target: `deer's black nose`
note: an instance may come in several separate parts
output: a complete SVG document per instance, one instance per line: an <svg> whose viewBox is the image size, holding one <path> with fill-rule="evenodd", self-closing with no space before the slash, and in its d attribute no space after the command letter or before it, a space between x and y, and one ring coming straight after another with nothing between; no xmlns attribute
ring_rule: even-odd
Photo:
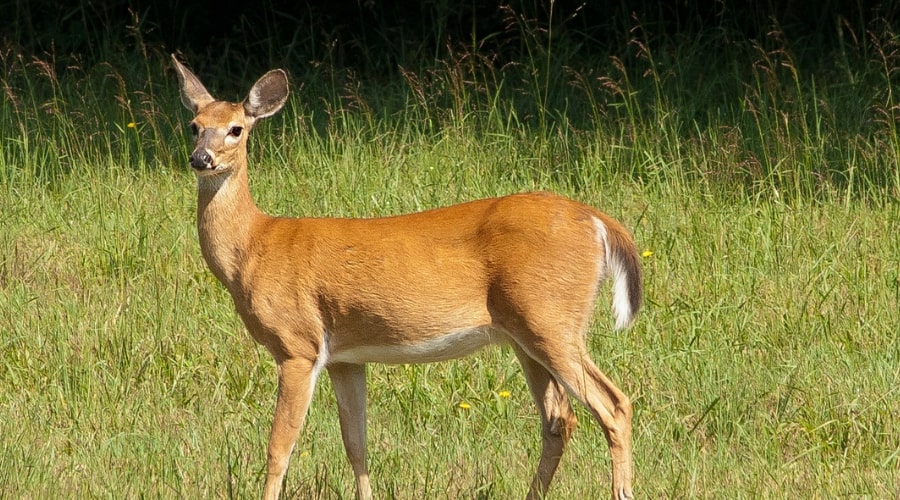
<svg viewBox="0 0 900 500"><path fill-rule="evenodd" d="M207 151L203 150L195 150L190 157L190 163L193 168L198 169L209 168L211 164L212 160L211 156Z"/></svg>

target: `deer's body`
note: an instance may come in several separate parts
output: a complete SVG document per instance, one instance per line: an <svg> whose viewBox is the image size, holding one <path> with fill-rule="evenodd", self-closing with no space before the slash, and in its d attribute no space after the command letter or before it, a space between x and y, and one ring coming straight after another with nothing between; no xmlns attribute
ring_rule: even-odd
<svg viewBox="0 0 900 500"><path fill-rule="evenodd" d="M583 343L599 285L608 274L614 279L614 310L619 328L630 324L640 305L641 284L636 248L624 227L590 206L547 193L520 194L471 202L409 215L369 219L277 218L262 213L252 201L247 178L246 137L256 119L276 113L287 98L287 84L282 71L273 71L261 78L241 105L214 100L191 72L175 61L182 87L182 100L196 115L192 124L198 140L190 161L198 173L198 228L202 253L212 272L230 291L237 310L252 336L273 354L279 371L279 392L270 439L266 497L277 497L293 446L304 419L318 374L327 369L337 396L343 439L356 476L359 498L372 498L365 457L365 363L420 363L459 358L492 343L509 343L519 357L542 418L543 453L528 496L536 499L545 493L576 422L565 391L587 405L605 430L613 459L612 481L614 498L631 498L631 409L629 400L591 362Z"/></svg>

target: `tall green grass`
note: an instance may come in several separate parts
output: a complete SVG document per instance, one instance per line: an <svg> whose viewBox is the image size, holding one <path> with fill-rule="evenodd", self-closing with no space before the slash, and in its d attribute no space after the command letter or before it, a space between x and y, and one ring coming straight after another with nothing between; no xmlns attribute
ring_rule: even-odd
<svg viewBox="0 0 900 500"><path fill-rule="evenodd" d="M689 39L660 39L636 20L627 44L609 58L578 66L577 51L512 11L510 30L522 30L528 60L510 65L474 46L456 47L432 66L404 67L387 83L329 64L291 67L294 93L286 110L258 126L251 141L251 188L260 208L281 215L373 216L400 213L515 191L548 188L596 205L630 226L645 256L646 307L632 330L612 333L604 291L588 343L597 362L635 401L636 492L643 497L898 496L900 459L900 257L898 148L895 111L896 36L885 23L845 30L841 64L815 70L776 29L767 40L733 41L706 32ZM109 63L61 68L48 55L8 52L3 56L0 167L0 497L254 497L264 480L265 445L275 397L274 365L246 334L226 293L205 268L196 239L194 178L186 166L188 112L181 107L166 54L159 47L136 43L128 50L99 47ZM511 351L494 348L466 360L430 365L369 366L369 461L377 496L391 498L506 498L524 495L539 454L539 421ZM286 494L296 498L350 498L353 494L352 473L343 455L334 398L323 376L287 477ZM602 431L580 407L580 424L550 493L559 499L607 496L609 463ZM241 99L257 74L217 74L215 62L188 57L216 97Z"/></svg>

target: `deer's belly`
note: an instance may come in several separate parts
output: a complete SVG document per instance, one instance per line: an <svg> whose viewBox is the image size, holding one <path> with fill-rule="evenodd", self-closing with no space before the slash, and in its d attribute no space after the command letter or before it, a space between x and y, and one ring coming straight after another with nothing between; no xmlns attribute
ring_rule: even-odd
<svg viewBox="0 0 900 500"><path fill-rule="evenodd" d="M358 345L329 352L328 361L333 362L352 363L356 364L372 362L392 364L436 362L464 357L488 345L506 342L506 336L488 325L445 333L434 337L419 339L412 339L402 342L380 344Z"/></svg>

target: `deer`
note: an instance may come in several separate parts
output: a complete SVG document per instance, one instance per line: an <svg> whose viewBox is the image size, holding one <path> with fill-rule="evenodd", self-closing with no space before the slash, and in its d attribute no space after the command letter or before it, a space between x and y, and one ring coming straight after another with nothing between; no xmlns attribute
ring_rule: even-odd
<svg viewBox="0 0 900 500"><path fill-rule="evenodd" d="M373 498L367 463L366 363L404 364L438 362L467 356L489 345L509 345L519 362L540 416L541 452L526 498L544 498L577 422L569 395L585 406L603 429L611 459L612 497L617 500L633 499L632 402L592 361L585 342L601 284L611 278L614 327L622 330L633 323L643 300L639 254L631 235L618 221L588 205L548 192L522 192L401 215L366 218L310 217L275 217L260 211L250 193L248 173L248 136L257 121L277 113L289 99L288 74L282 69L271 70L257 80L241 103L215 100L199 79L172 54L183 105L192 112L193 149L188 159L197 179L197 228L201 253L211 272L230 293L236 310L251 337L269 351L277 367L277 394L268 442L264 498L277 500L320 373L326 371L333 385L344 448L355 477L356 495L361 500Z"/></svg>

